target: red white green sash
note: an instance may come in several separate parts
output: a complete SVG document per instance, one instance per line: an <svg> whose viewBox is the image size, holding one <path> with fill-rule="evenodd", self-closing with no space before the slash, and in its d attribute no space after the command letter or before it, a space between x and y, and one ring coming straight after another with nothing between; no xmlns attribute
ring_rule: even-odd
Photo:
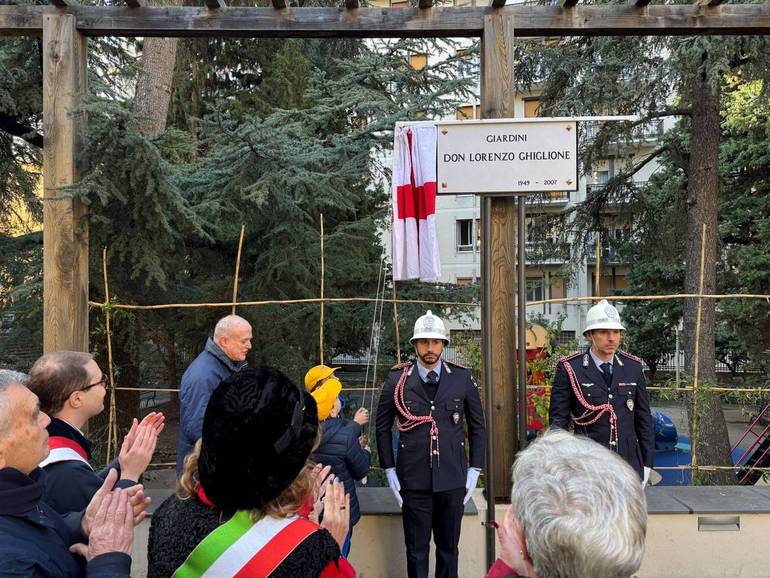
<svg viewBox="0 0 770 578"><path fill-rule="evenodd" d="M308 536L319 529L317 525L304 518L294 517L279 519L266 516L255 524L250 521L248 511L238 511L230 520L209 534L190 554L183 565L174 573L173 578L212 578L216 577L255 578L267 577Z"/></svg>

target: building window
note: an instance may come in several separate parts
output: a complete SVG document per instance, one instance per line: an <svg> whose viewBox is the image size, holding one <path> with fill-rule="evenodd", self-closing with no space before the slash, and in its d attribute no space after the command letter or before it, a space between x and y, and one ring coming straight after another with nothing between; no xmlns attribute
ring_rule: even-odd
<svg viewBox="0 0 770 578"><path fill-rule="evenodd" d="M426 68L427 64L427 54L413 54L409 56L409 62L411 67L415 70L420 71Z"/></svg>
<svg viewBox="0 0 770 578"><path fill-rule="evenodd" d="M564 330L559 333L557 340L557 345L561 346L562 345L566 345L572 343L576 338L576 332L571 330Z"/></svg>
<svg viewBox="0 0 770 578"><path fill-rule="evenodd" d="M609 180L609 171L605 170L599 171L593 171L593 177L594 183L600 185L606 185Z"/></svg>
<svg viewBox="0 0 770 578"><path fill-rule="evenodd" d="M480 106L476 105L465 105L457 108L456 113L456 120L464 120L481 119L481 110Z"/></svg>
<svg viewBox="0 0 770 578"><path fill-rule="evenodd" d="M538 301L543 300L543 292L544 284L542 278L535 279L526 279L526 287L527 301Z"/></svg>
<svg viewBox="0 0 770 578"><path fill-rule="evenodd" d="M537 98L533 99L524 99L524 116L528 118L540 116L540 100Z"/></svg>
<svg viewBox="0 0 770 578"><path fill-rule="evenodd" d="M456 221L457 225L457 252L470 252L474 250L473 219L462 219Z"/></svg>

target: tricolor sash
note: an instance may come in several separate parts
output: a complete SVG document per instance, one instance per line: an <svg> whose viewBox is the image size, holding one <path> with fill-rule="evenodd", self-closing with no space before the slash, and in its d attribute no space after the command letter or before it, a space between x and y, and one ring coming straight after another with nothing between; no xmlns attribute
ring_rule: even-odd
<svg viewBox="0 0 770 578"><path fill-rule="evenodd" d="M238 511L230 520L209 534L189 555L182 566L173 574L173 578L220 578L224 577L247 578L263 578L269 576L294 549L308 536L320 528L305 518L295 517L279 519L266 516L256 523L251 522L248 511Z"/></svg>
<svg viewBox="0 0 770 578"><path fill-rule="evenodd" d="M75 441L69 438L61 436L51 436L48 443L49 449L49 456L38 465L43 468L50 464L65 461L80 461L84 463L92 469L88 461L88 455L84 449Z"/></svg>

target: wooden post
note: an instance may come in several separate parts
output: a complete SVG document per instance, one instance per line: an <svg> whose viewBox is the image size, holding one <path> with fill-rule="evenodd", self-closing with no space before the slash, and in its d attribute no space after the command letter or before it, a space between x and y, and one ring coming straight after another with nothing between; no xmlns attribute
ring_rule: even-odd
<svg viewBox="0 0 770 578"><path fill-rule="evenodd" d="M490 216L482 212L482 228L490 227L491 253L481 257L489 260L489 277L481 281L490 284L481 308L489 309L489 315L485 317L492 325L484 328L484 348L487 353L485 359L491 363L491 383L485 383L485 394L492 397L493 414L486 416L491 432L487 443L493 444L492 452L495 457L493 476L493 492L496 499L506 499L510 493L510 473L514 455L519 446L516 412L516 376L515 372L516 322L515 310L516 214L515 197L492 197ZM484 17L484 32L482 40L481 106L483 119L514 117L513 41L514 37L513 18L498 13Z"/></svg>
<svg viewBox="0 0 770 578"><path fill-rule="evenodd" d="M59 350L88 351L88 233L87 212L84 205L64 193L62 189L78 180L76 153L81 136L82 115L71 115L71 110L80 106L86 90L86 63L87 41L76 29L75 15L52 13L43 16L43 104L45 141L43 159L44 187L44 252L43 265L44 287L44 353Z"/></svg>

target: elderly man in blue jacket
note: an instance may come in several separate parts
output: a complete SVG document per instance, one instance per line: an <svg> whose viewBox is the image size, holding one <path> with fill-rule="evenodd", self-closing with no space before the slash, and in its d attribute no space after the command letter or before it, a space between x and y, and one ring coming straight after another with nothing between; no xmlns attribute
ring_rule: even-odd
<svg viewBox="0 0 770 578"><path fill-rule="evenodd" d="M176 466L177 476L181 476L185 458L201 435L203 420L206 407L213 391L223 380L246 366L246 357L251 347L252 329L248 321L237 315L229 315L219 320L215 327L213 338L208 338L204 350L189 366L182 377L180 388L180 429L178 441Z"/></svg>
<svg viewBox="0 0 770 578"><path fill-rule="evenodd" d="M46 429L50 419L40 408L37 396L26 387L26 375L0 369L0 562L0 577L57 578L129 578L134 525L143 518L149 501L143 495L141 486L110 491L117 480L117 472L113 469L84 512L69 514L63 517L42 501L45 472L37 466L48 455L48 435Z"/></svg>

